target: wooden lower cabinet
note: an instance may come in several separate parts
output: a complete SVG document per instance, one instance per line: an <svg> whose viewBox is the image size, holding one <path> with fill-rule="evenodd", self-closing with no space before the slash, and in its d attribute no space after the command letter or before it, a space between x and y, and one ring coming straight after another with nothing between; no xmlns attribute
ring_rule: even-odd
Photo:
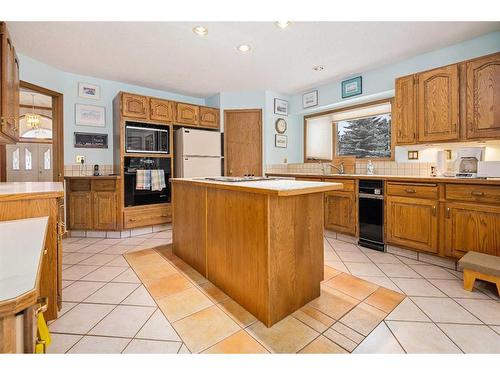
<svg viewBox="0 0 500 375"><path fill-rule="evenodd" d="M438 202L433 200L409 198L405 197L388 196L386 199L386 241L391 244L400 245L414 249L434 253L438 253Z"/></svg>
<svg viewBox="0 0 500 375"><path fill-rule="evenodd" d="M446 255L458 258L462 256L468 251L474 251L491 255L500 256L500 206L481 205L466 203L447 203L445 207L445 245Z"/></svg>
<svg viewBox="0 0 500 375"><path fill-rule="evenodd" d="M124 212L124 228L128 229L145 226L165 224L172 222L172 211L170 202L163 204L158 204L146 206L139 206L126 208Z"/></svg>
<svg viewBox="0 0 500 375"><path fill-rule="evenodd" d="M91 205L92 197L91 192L72 192L68 194L68 198L69 228L73 230L83 230L92 228L92 203Z"/></svg>
<svg viewBox="0 0 500 375"><path fill-rule="evenodd" d="M331 230L347 234L356 235L357 231L357 201L355 193L339 191L337 192L328 192L324 194L325 198L324 219L325 228Z"/></svg>
<svg viewBox="0 0 500 375"><path fill-rule="evenodd" d="M93 212L93 229L98 230L115 230L117 225L117 194L114 192L93 192L93 200L92 204Z"/></svg>
<svg viewBox="0 0 500 375"><path fill-rule="evenodd" d="M69 179L67 186L67 202L68 200L67 214L69 221L68 229L75 230L107 230L111 231L119 229L117 212L118 210L118 196L117 189L118 185L116 179L95 179L82 177L77 179Z"/></svg>

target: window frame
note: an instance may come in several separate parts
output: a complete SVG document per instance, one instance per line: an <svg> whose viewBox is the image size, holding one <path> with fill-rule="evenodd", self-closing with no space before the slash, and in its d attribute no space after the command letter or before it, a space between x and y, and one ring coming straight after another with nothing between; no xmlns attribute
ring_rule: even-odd
<svg viewBox="0 0 500 375"><path fill-rule="evenodd" d="M395 161L395 140L393 134L393 129L394 129L392 121L394 112L394 97L385 99L381 99L369 102L338 108L332 110L306 115L304 116L303 127L304 134L303 155L304 163L317 163L318 161L327 162L331 162L331 159L321 159L315 160L307 158L307 120L312 118L325 116L336 113L384 103L390 103L391 107L391 129L390 133L391 140L390 145L391 153L391 157L367 158L357 158L355 159L363 160L367 159L378 161ZM332 152L333 158L346 157L350 157L346 155L339 156L338 151L336 146L337 142L337 123L332 121Z"/></svg>

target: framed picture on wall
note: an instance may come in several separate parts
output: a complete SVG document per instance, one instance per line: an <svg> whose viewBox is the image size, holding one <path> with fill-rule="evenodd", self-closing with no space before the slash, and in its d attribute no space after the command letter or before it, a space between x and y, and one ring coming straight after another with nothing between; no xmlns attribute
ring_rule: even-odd
<svg viewBox="0 0 500 375"><path fill-rule="evenodd" d="M362 94L362 78L363 77L359 76L344 81L343 80L341 85L342 87L342 98L346 98Z"/></svg>
<svg viewBox="0 0 500 375"><path fill-rule="evenodd" d="M88 105L80 104L75 104L75 125L88 126L105 127L105 107L99 106Z"/></svg>
<svg viewBox="0 0 500 375"><path fill-rule="evenodd" d="M303 108L307 108L316 106L317 104L318 106L318 92L319 91L316 90L303 94Z"/></svg>
<svg viewBox="0 0 500 375"><path fill-rule="evenodd" d="M100 86L87 83L79 82L78 87L78 93L79 97L88 99L92 99L99 100L100 98Z"/></svg>
<svg viewBox="0 0 500 375"><path fill-rule="evenodd" d="M275 114L287 116L288 114L288 101L276 98L274 100L274 112Z"/></svg>
<svg viewBox="0 0 500 375"><path fill-rule="evenodd" d="M282 134L276 134L275 137L275 147L280 148L287 148L287 136Z"/></svg>

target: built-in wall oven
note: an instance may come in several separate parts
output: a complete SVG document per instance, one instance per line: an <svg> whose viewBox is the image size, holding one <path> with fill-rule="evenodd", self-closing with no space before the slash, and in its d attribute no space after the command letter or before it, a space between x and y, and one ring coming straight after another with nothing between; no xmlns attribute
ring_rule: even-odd
<svg viewBox="0 0 500 375"><path fill-rule="evenodd" d="M171 184L170 179L171 175L170 158L146 157L124 157L124 193L125 207L138 206L143 205L163 203L169 203L171 199ZM148 189L137 189L137 170L162 170L165 178L166 187L159 191L155 191Z"/></svg>
<svg viewBox="0 0 500 375"><path fill-rule="evenodd" d="M168 154L170 153L169 140L169 128L164 125L160 125L127 121L125 124L125 153L153 153Z"/></svg>

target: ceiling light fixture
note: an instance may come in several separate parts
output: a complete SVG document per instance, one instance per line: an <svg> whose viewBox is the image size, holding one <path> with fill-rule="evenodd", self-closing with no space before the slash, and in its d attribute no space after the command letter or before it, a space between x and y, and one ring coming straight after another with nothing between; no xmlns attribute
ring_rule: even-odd
<svg viewBox="0 0 500 375"><path fill-rule="evenodd" d="M240 52L245 53L250 51L251 47L249 45L245 44L240 44L242 45L237 46L237 48Z"/></svg>
<svg viewBox="0 0 500 375"><path fill-rule="evenodd" d="M316 65L318 66L314 66L313 69L313 70L317 71L321 71L325 69L324 68L322 65Z"/></svg>
<svg viewBox="0 0 500 375"><path fill-rule="evenodd" d="M275 24L278 28L282 29L286 29L290 24L290 21L279 21L275 22Z"/></svg>
<svg viewBox="0 0 500 375"><path fill-rule="evenodd" d="M34 103L35 101L35 94L32 94L32 113L26 113L25 116L26 122L30 128L36 130L40 128L40 124L41 120L39 115L35 113Z"/></svg>
<svg viewBox="0 0 500 375"><path fill-rule="evenodd" d="M204 36L208 34L208 29L205 27L201 26L197 26L192 29L194 33L200 36Z"/></svg>

